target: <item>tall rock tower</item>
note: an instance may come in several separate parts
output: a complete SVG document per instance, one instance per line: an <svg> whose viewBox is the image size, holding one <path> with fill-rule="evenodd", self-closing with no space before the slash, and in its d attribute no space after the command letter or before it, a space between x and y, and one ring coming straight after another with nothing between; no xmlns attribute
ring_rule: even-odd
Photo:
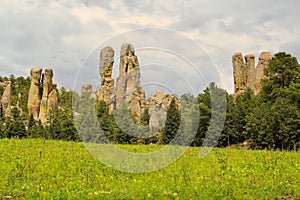
<svg viewBox="0 0 300 200"><path fill-rule="evenodd" d="M12 88L11 86L11 82L0 83L0 87L4 87L5 89L2 95L2 97L0 103L0 115L6 117L10 117L11 115L11 92Z"/></svg>
<svg viewBox="0 0 300 200"><path fill-rule="evenodd" d="M259 57L259 61L256 67L255 66L255 58L253 54L250 54L246 55L243 59L243 57L242 53L238 52L232 56L233 75L234 77L234 92L235 96L239 95L240 94L245 90L249 88L253 90L255 94L259 93L260 89L261 89L261 85L260 81L264 78L264 69L269 66L269 62L271 58L272 60L273 55L268 52L262 52Z"/></svg>
<svg viewBox="0 0 300 200"><path fill-rule="evenodd" d="M111 114L115 107L115 96L114 79L112 78L112 74L114 59L114 51L112 47L108 46L106 46L101 50L100 55L100 65L99 69L101 77L101 86L100 90L99 99L100 101L104 101L108 106L109 112Z"/></svg>
<svg viewBox="0 0 300 200"><path fill-rule="evenodd" d="M118 109L124 105L126 105L138 122L145 108L145 94L144 90L141 85L140 80L140 69L138 59L135 53L134 48L132 44L124 43L121 47L119 74L116 85L116 108Z"/></svg>
<svg viewBox="0 0 300 200"><path fill-rule="evenodd" d="M100 66L101 84L100 91L98 95L98 99L104 102L108 105L110 114L115 110L125 106L130 110L134 117L137 122L139 122L141 116L145 109L145 93L141 85L140 80L140 69L138 59L135 53L134 48L132 44L125 43L121 45L120 59L119 72L119 76L117 77L116 86L114 84L114 80L112 77L112 73L114 61L114 52L113 47L107 46L102 49L100 53Z"/></svg>
<svg viewBox="0 0 300 200"><path fill-rule="evenodd" d="M29 114L32 114L35 120L36 118L36 121L39 117L40 105L41 100L40 93L40 89L41 85L40 81L42 72L42 68L32 68L30 72L31 80L31 84L29 92L28 101L28 108Z"/></svg>
<svg viewBox="0 0 300 200"><path fill-rule="evenodd" d="M59 108L57 96L57 89L56 91L57 84L52 82L53 74L53 70L51 69L46 69L44 73L42 75L42 68L34 68L30 70L31 79L31 83L28 100L28 108L29 114L33 115L34 119L38 120L39 119L42 123L46 123L48 119L48 117L51 111L55 112ZM40 82L41 78L42 76L42 83Z"/></svg>

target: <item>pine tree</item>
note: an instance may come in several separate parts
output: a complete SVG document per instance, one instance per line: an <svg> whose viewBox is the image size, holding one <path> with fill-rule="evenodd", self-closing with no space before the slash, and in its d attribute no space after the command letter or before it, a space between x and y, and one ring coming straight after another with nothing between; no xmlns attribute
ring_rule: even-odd
<svg viewBox="0 0 300 200"><path fill-rule="evenodd" d="M167 111L167 115L166 119L165 126L162 130L161 138L160 139L159 143L164 144L169 144L171 141L175 136L176 135L180 125L180 113L176 105L176 103L174 99L172 99L172 100L169 107Z"/></svg>
<svg viewBox="0 0 300 200"><path fill-rule="evenodd" d="M289 87L292 83L297 83L295 82L299 81L300 75L300 67L296 58L291 56L290 54L286 54L285 52L279 52L270 60L269 67L264 70L264 72L266 77L267 78L262 80L262 90L261 92L264 98L264 100L268 101L272 101L276 99L274 98L281 97L285 97L284 89Z"/></svg>

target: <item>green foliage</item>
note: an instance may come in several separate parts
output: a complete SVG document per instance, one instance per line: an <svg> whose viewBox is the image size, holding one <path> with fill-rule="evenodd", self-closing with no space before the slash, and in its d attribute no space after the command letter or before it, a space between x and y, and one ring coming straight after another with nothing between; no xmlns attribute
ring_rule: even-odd
<svg viewBox="0 0 300 200"><path fill-rule="evenodd" d="M291 104L287 99L277 98L274 104L264 103L253 109L251 113L248 114L246 118L247 122L246 129L249 134L249 140L253 148L258 149L287 149L292 150L300 147L300 113L298 108L295 104Z"/></svg>
<svg viewBox="0 0 300 200"><path fill-rule="evenodd" d="M177 107L176 103L174 99L172 99L172 100L169 107L168 107L166 120L165 125L165 126L162 130L161 138L160 139L159 143L164 144L169 144L171 141L175 136L176 135L180 125L180 113Z"/></svg>
<svg viewBox="0 0 300 200"><path fill-rule="evenodd" d="M21 138L25 138L27 135L27 131L24 123L24 119L20 116L20 113L18 109L17 108L13 108L11 112L12 117L8 119L7 118L6 124L6 128L4 131L4 136L8 138L14 138L12 137Z"/></svg>
<svg viewBox="0 0 300 200"><path fill-rule="evenodd" d="M251 142L252 148L261 149L296 149L300 148L300 143L299 133L300 123L299 106L300 94L298 90L300 83L300 68L296 58L283 52L275 54L274 58L270 61L269 67L265 69L266 79L262 80L262 90L256 99L256 106L249 110L247 116L245 116L246 122L245 128L248 139Z"/></svg>
<svg viewBox="0 0 300 200"><path fill-rule="evenodd" d="M48 134L47 130L45 128L42 124L41 121L38 121L34 120L34 118L32 114L31 114L28 121L28 137L33 138L46 138Z"/></svg>
<svg viewBox="0 0 300 200"><path fill-rule="evenodd" d="M270 61L269 67L265 69L266 78L262 80L262 88L260 93L255 96L252 90L248 89L235 98L219 87L212 83L196 98L188 94L182 95L180 99L181 107L180 113L173 100L168 109L166 123L160 134L153 136L148 127L150 118L148 108L142 115L140 121L135 119L125 106L116 111L111 115L106 104L91 98L89 93L81 96L74 91L68 91L63 87L58 90L58 99L60 106L59 112L51 113L47 124L43 124L39 121L35 121L32 116L28 116L27 105L28 93L30 85L30 78L18 77L0 77L0 81L10 81L12 85L12 117L5 119L0 115L0 137L17 137L21 138L25 137L80 141L78 134L80 132L80 138L85 142L130 144L141 143L145 144L154 143L168 144L172 139L176 138L176 144L184 144L191 138L193 133L197 132L192 144L194 146L211 146L226 147L234 144L239 146L247 141L253 149L299 149L300 111L300 69L297 59L289 54L282 52L276 54ZM226 112L226 119L224 125L222 119ZM4 88L0 88L1 95ZM215 134L221 131L221 135ZM197 127L196 132L193 128ZM148 135L148 138L143 138Z"/></svg>
<svg viewBox="0 0 300 200"><path fill-rule="evenodd" d="M139 123L143 126L145 126L149 125L150 116L149 113L149 109L147 109L149 108L145 109L141 117L141 122Z"/></svg>
<svg viewBox="0 0 300 200"><path fill-rule="evenodd" d="M300 67L296 58L291 56L290 54L287 54L283 52L280 52L274 55L276 56L270 60L269 67L264 70L265 75L267 78L262 81L262 94L265 100L270 101L271 101L278 97L283 97L284 99L285 95L284 90L290 86L293 83L299 82L300 74Z"/></svg>
<svg viewBox="0 0 300 200"><path fill-rule="evenodd" d="M214 146L217 142L219 138L218 132L221 132L223 123L222 119L225 119L226 107L226 91L220 88L213 82L203 91L203 93L198 95L199 111L200 116L199 117L199 124L197 134L193 142L193 146L199 146L203 145L208 146ZM205 144L203 143L205 138ZM214 117L212 120L212 115Z"/></svg>
<svg viewBox="0 0 300 200"><path fill-rule="evenodd" d="M47 136L52 139L65 140L70 141L78 141L79 139L78 135L77 130L74 123L73 118L72 110L70 108L66 107L65 108L60 110L59 112L52 115L49 122L48 130L48 134Z"/></svg>
<svg viewBox="0 0 300 200"><path fill-rule="evenodd" d="M229 146L232 144L238 144L242 143L249 138L249 135L245 128L246 124L247 124L246 117L249 113L251 113L253 109L257 106L258 100L254 95L253 91L248 88L247 90L246 90L234 100L234 99L233 95L227 96L227 107L226 120L225 122L223 131L219 141L219 147L224 147Z"/></svg>
<svg viewBox="0 0 300 200"><path fill-rule="evenodd" d="M59 105L64 108L64 107L71 108L72 108L72 102L73 98L77 98L74 96L78 95L78 94L72 91L68 91L63 87L61 88L60 89L58 93L58 97Z"/></svg>
<svg viewBox="0 0 300 200"><path fill-rule="evenodd" d="M19 77L16 78L12 75L11 74L9 81L11 81L12 85L11 104L15 106L18 105L21 110L25 113L27 113L28 112L27 105L28 98L31 81L32 80L28 77L29 78Z"/></svg>
<svg viewBox="0 0 300 200"><path fill-rule="evenodd" d="M209 124L211 117L211 101L210 94L208 86L203 92L203 93L198 95L199 111L200 116L199 117L199 124L197 134L194 140L193 146L201 146L202 144L208 129Z"/></svg>
<svg viewBox="0 0 300 200"><path fill-rule="evenodd" d="M163 169L149 173L130 174L117 171L100 163L84 147L82 143L55 141L39 139L12 140L2 139L0 143L0 196L5 199L129 199L294 199L298 199L300 195L300 170L300 159L299 152L273 151L248 151L225 149L214 149L209 155L202 159L198 158L199 148L191 148L178 160ZM119 147L129 151L148 152L162 148L157 145L120 145Z"/></svg>

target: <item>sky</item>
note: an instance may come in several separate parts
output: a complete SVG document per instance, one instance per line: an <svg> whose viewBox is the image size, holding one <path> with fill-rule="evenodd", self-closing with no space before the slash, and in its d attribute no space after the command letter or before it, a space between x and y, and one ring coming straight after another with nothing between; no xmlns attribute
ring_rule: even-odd
<svg viewBox="0 0 300 200"><path fill-rule="evenodd" d="M233 83L231 59L232 55L238 51L245 55L252 52L255 56L257 64L259 52L266 51L273 53L284 51L300 59L300 1L294 0L281 1L277 0L178 0L167 0L163 1L147 0L88 0L0 0L0 76L7 76L13 74L17 76L29 76L29 72L32 67L52 68L54 72L54 81L68 89L79 89L81 84L90 82L95 89L99 88L100 79L99 72L99 52L102 47L109 45L115 49L115 55L114 78L118 73L118 56L121 44L128 42L133 44L140 63L142 84L145 88L147 94L152 94L156 88L169 93L201 92L209 82L213 81L231 93L233 92Z"/></svg>

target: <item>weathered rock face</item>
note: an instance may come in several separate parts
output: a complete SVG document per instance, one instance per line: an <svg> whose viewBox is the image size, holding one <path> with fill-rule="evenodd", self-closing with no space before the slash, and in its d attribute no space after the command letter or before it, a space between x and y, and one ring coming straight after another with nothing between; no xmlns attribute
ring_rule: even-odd
<svg viewBox="0 0 300 200"><path fill-rule="evenodd" d="M145 108L145 93L143 88L142 87L138 87L131 95L129 99L129 103L128 106L129 110L133 113L136 120L138 121L142 118L141 117L144 112Z"/></svg>
<svg viewBox="0 0 300 200"><path fill-rule="evenodd" d="M93 88L91 84L83 84L81 90L81 99L88 98L97 99L99 97L99 93L98 92L93 90Z"/></svg>
<svg viewBox="0 0 300 200"><path fill-rule="evenodd" d="M264 69L268 67L269 66L269 62L273 57L273 55L268 52L262 52L259 57L259 59L258 63L256 67L256 78L254 84L254 92L255 94L259 93L259 92L261 88L260 80L264 78Z"/></svg>
<svg viewBox="0 0 300 200"><path fill-rule="evenodd" d="M42 82L43 90L41 102L40 106L39 119L40 119L42 123L46 123L50 108L49 103L49 98L48 100L49 95L52 91L52 83L53 73L52 69L46 69L42 76Z"/></svg>
<svg viewBox="0 0 300 200"><path fill-rule="evenodd" d="M125 43L121 47L120 58L119 75L116 82L116 87L114 87L114 81L112 78L112 74L114 59L114 50L110 47L106 47L101 50L100 57L100 64L101 86L100 91L98 95L98 99L105 102L109 107L110 114L114 110L126 106L130 111L136 122L140 121L142 115L146 109L149 109L150 121L150 125L151 129L158 132L164 126L168 108L173 98L174 99L179 108L179 101L176 95L167 95L159 91L158 91L156 95L150 97L146 103L145 98L145 92L141 85L140 80L141 74L138 59L135 53L133 45Z"/></svg>
<svg viewBox="0 0 300 200"><path fill-rule="evenodd" d="M112 74L114 59L114 51L112 47L108 46L102 49L100 53L100 69L99 69L101 77L101 86L99 96L99 101L103 101L107 104L109 109L109 114L110 112L111 114L114 109L115 105L115 96L114 79L112 78Z"/></svg>
<svg viewBox="0 0 300 200"><path fill-rule="evenodd" d="M40 82L42 70L41 68L34 68L30 70L31 79L31 83L28 100L28 108L29 114L33 114L34 119L38 119L39 118L40 102L41 97L40 96L40 89L41 85Z"/></svg>
<svg viewBox="0 0 300 200"><path fill-rule="evenodd" d="M253 88L254 88L254 83L256 79L255 74L256 73L255 70L256 70L255 67L255 56L253 54L249 54L245 56L245 62L246 78L246 87Z"/></svg>
<svg viewBox="0 0 300 200"><path fill-rule="evenodd" d="M139 63L133 47L131 44L126 43L121 46L120 67L120 73L117 79L116 88L116 107L117 109L123 106L123 105L128 106L134 116L136 116L136 120L139 121L140 117L144 111L145 105L145 93L141 85L140 80L140 72Z"/></svg>
<svg viewBox="0 0 300 200"><path fill-rule="evenodd" d="M273 55L267 52L262 52L259 57L259 61L257 66L255 68L255 58L253 54L249 54L245 56L245 61L244 61L242 53L238 52L232 56L233 73L234 77L234 92L235 96L236 96L242 93L245 89L249 88L253 90L256 95L260 90L261 88L260 80L264 78L264 75L263 70L269 65L269 61L273 56Z"/></svg>
<svg viewBox="0 0 300 200"><path fill-rule="evenodd" d="M46 69L42 76L42 73L42 69L40 68L34 68L30 70L31 79L32 79L29 93L28 102L28 108L29 114L33 114L34 119L39 119L42 123L46 123L49 115L51 111L57 111L59 107L58 103L57 94L57 89L56 91L57 84L52 82L53 74L53 70L51 69ZM40 81L41 80L41 76L42 78L42 85Z"/></svg>
<svg viewBox="0 0 300 200"><path fill-rule="evenodd" d="M90 84L85 84L83 85L82 86L81 91L81 95L87 93L87 94L91 94L93 90L92 89L92 85Z"/></svg>
<svg viewBox="0 0 300 200"><path fill-rule="evenodd" d="M235 53L232 57L233 70L234 80L234 92L236 93L240 93L240 91L244 90L245 82L244 65L243 55L239 52L237 53Z"/></svg>
<svg viewBox="0 0 300 200"><path fill-rule="evenodd" d="M0 86L5 87L5 89L1 99L0 108L1 106L1 112L3 113L0 113L2 116L6 117L10 117L11 115L11 82L7 82L0 85Z"/></svg>
<svg viewBox="0 0 300 200"><path fill-rule="evenodd" d="M57 83L53 83L52 85L52 89L48 96L48 113L51 109L53 111L57 111L59 108L59 106L57 94Z"/></svg>
<svg viewBox="0 0 300 200"><path fill-rule="evenodd" d="M134 49L133 45L128 43L125 43L121 45L120 58L120 62L119 71L120 75L127 72L126 71L125 69L127 68L124 68L125 64L124 62L128 59L124 59L124 57L127 57L129 52L131 51L132 53L134 50Z"/></svg>
<svg viewBox="0 0 300 200"><path fill-rule="evenodd" d="M167 114L167 110L170 105L171 101L174 99L178 108L179 108L179 101L176 95L171 95L165 94L162 92L158 90L156 95L152 95L146 102L146 106L149 110L149 115L150 117L149 122L149 126L152 131L157 132L158 132L164 127Z"/></svg>

